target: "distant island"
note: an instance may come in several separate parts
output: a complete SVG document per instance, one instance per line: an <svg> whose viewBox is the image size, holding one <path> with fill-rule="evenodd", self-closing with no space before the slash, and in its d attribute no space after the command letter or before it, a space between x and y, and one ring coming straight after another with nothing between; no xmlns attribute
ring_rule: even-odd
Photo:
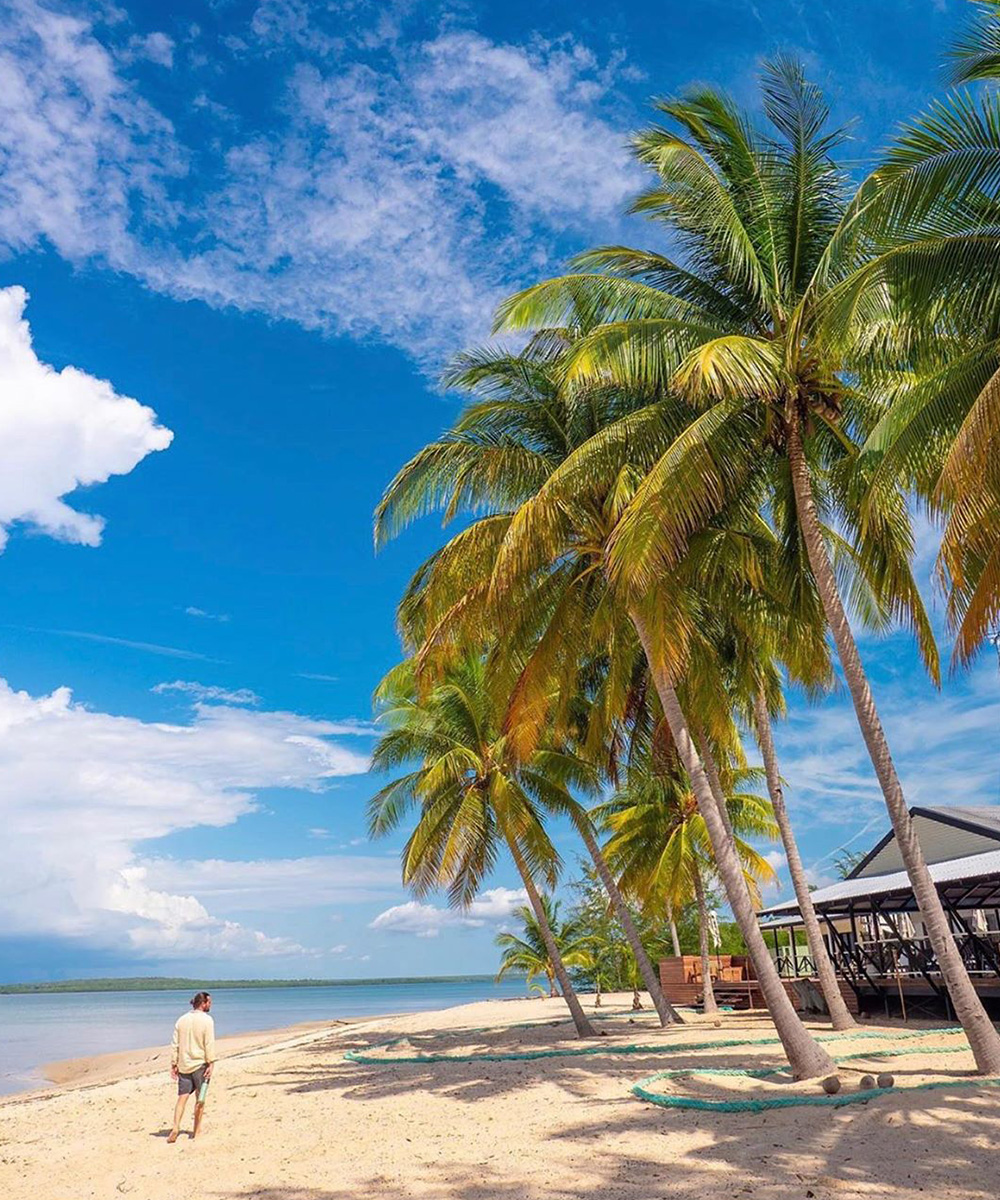
<svg viewBox="0 0 1000 1200"><path fill-rule="evenodd" d="M425 983L451 983L492 981L494 977L489 974L430 977L398 977L359 979L202 979L174 977L136 977L68 980L45 982L0 984L0 995L23 994L71 993L132 991L181 991L266 988L352 987L370 985L395 985Z"/></svg>

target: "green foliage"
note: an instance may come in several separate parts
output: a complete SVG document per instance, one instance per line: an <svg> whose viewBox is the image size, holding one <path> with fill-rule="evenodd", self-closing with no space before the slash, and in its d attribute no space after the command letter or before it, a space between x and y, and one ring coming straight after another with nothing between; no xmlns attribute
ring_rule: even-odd
<svg viewBox="0 0 1000 1200"><path fill-rule="evenodd" d="M592 786L593 774L570 754L542 748L526 761L517 760L508 749L487 684L484 657L469 653L425 693L419 687L412 662L405 662L388 674L377 692L379 719L384 731L372 754L373 770L395 776L368 801L369 833L376 838L395 830L415 811L416 820L402 852L402 881L419 896L439 887L446 888L451 905L467 908L494 869L504 846L513 856L520 872L554 885L561 861L544 828L543 811L567 811L576 806L570 788Z"/></svg>
<svg viewBox="0 0 1000 1200"><path fill-rule="evenodd" d="M569 915L575 929L578 954L574 963L575 975L587 989L605 991L622 991L641 986L636 960L620 923L594 870L581 863L581 874L569 886L574 899ZM668 927L664 920L657 921L635 904L629 904L629 910L638 930L643 947L653 964L671 953Z"/></svg>
<svg viewBox="0 0 1000 1200"><path fill-rule="evenodd" d="M568 920L574 930L574 977L589 990L614 991L625 991L641 986L634 957L620 925L592 868L580 863L580 874L568 884L573 901ZM629 910L639 931L642 944L654 965L663 959L674 956L666 911L629 903ZM675 910L674 917L683 954L698 954L698 919L696 907L692 901ZM731 921L720 921L721 954L746 954L746 948L737 925ZM710 892L708 899L710 908L719 908L720 899Z"/></svg>
<svg viewBox="0 0 1000 1200"><path fill-rule="evenodd" d="M865 856L864 852L847 850L843 850L834 857L833 864L835 872L840 879L846 879L861 862Z"/></svg>
<svg viewBox="0 0 1000 1200"><path fill-rule="evenodd" d="M545 944L542 928L532 908L526 905L515 910L514 916L520 921L522 929L519 935L505 930L496 936L495 943L503 951L497 981L511 971L524 973L529 989L537 977L543 976L547 979L549 996L556 995L556 967ZM560 956L569 968L586 959L586 947L583 943L583 933L575 913L563 922L559 918L560 903L544 893L541 902Z"/></svg>
<svg viewBox="0 0 1000 1200"><path fill-rule="evenodd" d="M610 835L605 850L610 866L620 875L622 890L648 910L665 911L669 905L678 910L695 896L699 880L712 877L713 859L707 829L687 778L675 758L655 766L650 760L638 760L630 769L625 785L594 811L596 821ZM734 843L750 888L757 890L760 882L772 880L774 871L747 838L775 838L776 832L770 802L742 787L753 774L729 767L722 781Z"/></svg>

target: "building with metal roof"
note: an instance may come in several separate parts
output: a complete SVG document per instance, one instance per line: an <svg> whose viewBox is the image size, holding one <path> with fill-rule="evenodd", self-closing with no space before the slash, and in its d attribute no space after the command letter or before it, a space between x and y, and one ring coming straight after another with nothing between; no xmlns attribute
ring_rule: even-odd
<svg viewBox="0 0 1000 1200"><path fill-rule="evenodd" d="M891 829L844 879L811 893L846 1000L856 1012L877 1008L889 1011L947 1010L949 1000ZM951 927L977 991L994 1011L1000 1014L1000 807L952 806L911 808L914 825ZM804 939L799 908L793 899L761 911L759 921L787 984L803 1007L822 1006L821 996L812 981L813 967Z"/></svg>

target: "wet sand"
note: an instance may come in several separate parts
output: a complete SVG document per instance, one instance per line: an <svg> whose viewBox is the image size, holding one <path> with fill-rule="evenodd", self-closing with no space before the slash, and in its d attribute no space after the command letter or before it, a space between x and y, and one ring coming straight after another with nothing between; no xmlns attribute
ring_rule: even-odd
<svg viewBox="0 0 1000 1200"><path fill-rule="evenodd" d="M170 1049L168 1045L57 1061L45 1064L40 1070L44 1078L54 1084L63 1087L87 1085L152 1074L170 1069ZM301 1036L354 1023L350 1021L305 1022L274 1030L246 1032L217 1039L220 1060L234 1057L248 1050L270 1046Z"/></svg>

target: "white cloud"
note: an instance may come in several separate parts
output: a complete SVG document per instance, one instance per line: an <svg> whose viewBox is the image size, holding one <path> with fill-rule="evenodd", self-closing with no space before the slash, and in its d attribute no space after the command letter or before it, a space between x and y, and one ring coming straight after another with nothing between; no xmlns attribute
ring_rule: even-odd
<svg viewBox="0 0 1000 1200"><path fill-rule="evenodd" d="M214 614L195 606L187 606L184 611L186 615L203 619L211 620L225 623L230 621L230 616L227 614Z"/></svg>
<svg viewBox="0 0 1000 1200"><path fill-rule="evenodd" d="M17 523L60 540L91 546L99 545L104 523L100 517L72 509L63 498L81 486L106 482L111 476L127 474L149 453L167 448L173 433L157 423L155 412L131 398L117 394L111 384L70 366L58 371L39 360L34 353L28 323L22 318L28 294L17 286L0 289L0 549L5 545L10 527Z"/></svg>
<svg viewBox="0 0 1000 1200"><path fill-rule="evenodd" d="M91 24L81 17L52 11L33 0L10 0L0 24L0 147L4 168L0 178L0 242L17 251L46 241L72 262L95 256L115 268L139 272L144 255L139 230L148 239L154 226L161 230L176 221L177 210L164 191L167 181L185 171L185 157L174 136L173 126L119 74L114 56L95 36Z"/></svg>
<svg viewBox="0 0 1000 1200"><path fill-rule="evenodd" d="M261 701L260 697L249 688L228 689L212 685L204 685L199 682L176 680L172 682L161 682L150 689L157 694L164 694L170 692L178 692L200 701L219 702L245 706L257 706Z"/></svg>
<svg viewBox="0 0 1000 1200"><path fill-rule="evenodd" d="M248 913L305 909L328 904L353 903L382 899L399 892L399 867L383 858L347 855L318 855L292 859L269 859L242 861L216 859L185 861L152 858L139 860L149 887L174 892L187 887L202 899L224 905L227 912Z"/></svg>
<svg viewBox="0 0 1000 1200"><path fill-rule="evenodd" d="M488 923L499 923L507 920L518 907L527 903L527 893L522 889L510 889L500 887L484 891L467 909L449 909L412 900L390 908L377 915L369 925L370 929L413 935L423 938L436 937L442 929L452 927L481 927Z"/></svg>
<svg viewBox="0 0 1000 1200"><path fill-rule="evenodd" d="M218 661L204 654L180 648L129 639L86 631L62 629L35 629L31 627L24 627L30 632L43 633L129 648L157 655L182 659L212 662Z"/></svg>
<svg viewBox="0 0 1000 1200"><path fill-rule="evenodd" d="M454 33L408 49L391 71L354 63L330 69L300 63L291 76L286 103L289 120L279 133L229 148L226 184L205 202L215 246L175 269L173 286L179 293L283 316L310 327L391 341L422 357L485 335L495 302L518 281L517 270L538 269L551 242L551 231L612 219L638 181L626 163L622 134L598 114L608 88L588 53L572 43L536 48L501 46L473 33Z"/></svg>
<svg viewBox="0 0 1000 1200"><path fill-rule="evenodd" d="M368 758L333 739L342 726L289 713L252 711L223 705L194 704L190 724L152 723L90 710L75 702L66 687L37 698L0 682L0 879L0 925L10 934L75 936L100 944L131 945L137 952L157 955L293 953L295 945L212 915L202 900L229 897L234 906L254 890L272 900L321 886L321 865L184 863L139 856L138 846L180 830L229 825L256 807L254 789L272 787L319 791L333 778L364 772ZM364 860L350 886L370 886L395 875L387 863ZM344 898L333 881L329 893Z"/></svg>
<svg viewBox="0 0 1000 1200"><path fill-rule="evenodd" d="M142 58L169 69L173 67L175 43L169 36L161 32L154 32L144 36L136 35L129 40L127 53L124 57L128 60L136 58Z"/></svg>
<svg viewBox="0 0 1000 1200"><path fill-rule="evenodd" d="M118 72L118 61L84 20L46 11L32 0L18 0L0 33L0 146L5 168L0 185L0 242L17 251L47 241L68 259L105 262L168 294L290 319L310 328L393 343L429 361L487 333L490 313L500 295L562 259L566 231L604 231L640 179L624 151L626 120L613 117L615 80L626 73L619 62L602 67L588 50L571 39L525 46L499 44L475 32L450 32L424 42L394 44L396 17L352 15L344 37L328 38L308 23L308 6L287 2L260 4L253 22L264 45L294 46L299 60L289 69L284 55L271 59L280 106L256 132L240 137L200 84L190 95L212 130L197 149L199 171L188 175L189 154L169 121L144 100L136 83ZM155 41L152 49L166 62L167 44ZM383 44L376 66L366 47ZM219 69L241 70L238 59Z"/></svg>
<svg viewBox="0 0 1000 1200"><path fill-rule="evenodd" d="M260 0L256 7L250 23L250 29L253 35L268 47L292 44L320 54L328 53L336 48L335 39L315 28L310 19L310 12L307 0Z"/></svg>
<svg viewBox="0 0 1000 1200"><path fill-rule="evenodd" d="M422 47L404 78L416 102L417 142L450 163L472 183L483 181L499 188L522 212L582 224L610 221L641 183L641 174L627 164L624 133L600 118L600 104L606 97L614 72L603 72L593 53L571 39L535 50L495 43L477 34L456 33L440 37Z"/></svg>
<svg viewBox="0 0 1000 1200"><path fill-rule="evenodd" d="M996 761L982 749L993 744L1000 721L1000 687L993 662L981 661L969 675L948 680L940 693L920 677L910 648L906 668L901 672L898 638L866 647L865 656L872 678L876 701L908 804L931 806L996 804L998 793ZM774 727L780 770L788 782L786 796L811 882L821 887L832 881L831 863L842 850L867 851L889 827L889 818L848 696L843 690L815 707L796 700L787 719Z"/></svg>

